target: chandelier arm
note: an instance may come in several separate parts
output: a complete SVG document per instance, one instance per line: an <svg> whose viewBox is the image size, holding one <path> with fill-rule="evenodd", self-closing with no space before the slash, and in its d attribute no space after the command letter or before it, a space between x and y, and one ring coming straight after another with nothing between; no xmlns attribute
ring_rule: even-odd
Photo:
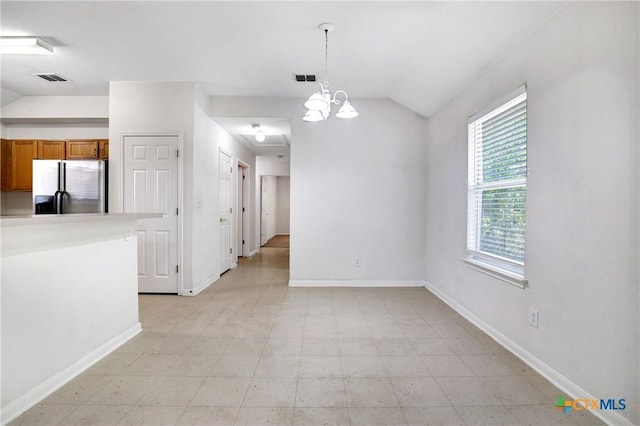
<svg viewBox="0 0 640 426"><path fill-rule="evenodd" d="M337 90L333 95L331 102L339 106L340 102L337 98L337 95L340 93L344 94L345 98L345 102L349 101L348 100L348 95L345 91L341 90Z"/></svg>

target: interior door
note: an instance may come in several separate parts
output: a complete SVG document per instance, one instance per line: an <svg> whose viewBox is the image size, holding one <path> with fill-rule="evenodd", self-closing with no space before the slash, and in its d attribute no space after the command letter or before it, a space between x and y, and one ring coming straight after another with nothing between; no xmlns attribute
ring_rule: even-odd
<svg viewBox="0 0 640 426"><path fill-rule="evenodd" d="M261 176L261 240L260 244L261 246L267 243L268 239L268 218L269 214L268 207L268 180L265 176Z"/></svg>
<svg viewBox="0 0 640 426"><path fill-rule="evenodd" d="M165 216L159 218L138 221L138 274L139 292L160 293L178 293L178 136L166 135L168 136L124 136L124 213L161 213Z"/></svg>
<svg viewBox="0 0 640 426"><path fill-rule="evenodd" d="M232 249L231 245L232 231L231 227L232 207L232 182L231 178L232 172L231 157L222 151L219 152L219 197L220 213L219 217L220 231L220 274L231 268L231 257Z"/></svg>

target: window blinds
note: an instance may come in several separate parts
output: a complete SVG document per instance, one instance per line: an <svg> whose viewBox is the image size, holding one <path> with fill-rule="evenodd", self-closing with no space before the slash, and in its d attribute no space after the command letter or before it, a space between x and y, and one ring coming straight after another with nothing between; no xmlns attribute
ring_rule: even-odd
<svg viewBox="0 0 640 426"><path fill-rule="evenodd" d="M527 162L527 105L525 92L477 119L469 122L469 163L467 248L469 252L499 261L504 261L518 265L524 265L526 188Z"/></svg>

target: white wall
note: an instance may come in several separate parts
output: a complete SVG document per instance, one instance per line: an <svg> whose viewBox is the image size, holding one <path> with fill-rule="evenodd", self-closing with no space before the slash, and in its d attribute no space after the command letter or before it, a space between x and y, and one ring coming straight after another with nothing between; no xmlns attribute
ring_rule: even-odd
<svg viewBox="0 0 640 426"><path fill-rule="evenodd" d="M23 96L3 107L0 112L3 119L16 120L21 120L26 118L35 119L67 119L71 118L88 120L93 119L105 119L109 117L109 97L105 96Z"/></svg>
<svg viewBox="0 0 640 426"><path fill-rule="evenodd" d="M282 234L290 234L290 177L286 176L278 176L276 179L277 192L276 207L276 218L275 233L280 235Z"/></svg>
<svg viewBox="0 0 640 426"><path fill-rule="evenodd" d="M109 135L109 128L108 123L68 123L49 123L45 124L37 123L24 123L16 124L10 123L6 125L6 134L5 138L10 139L108 139Z"/></svg>
<svg viewBox="0 0 640 426"><path fill-rule="evenodd" d="M135 220L119 218L106 219L101 217L90 221L77 221L47 225L33 225L2 226L2 415L2 425L7 423L141 330L138 319L136 233L129 240L125 240L125 227L136 228Z"/></svg>
<svg viewBox="0 0 640 426"><path fill-rule="evenodd" d="M426 145L423 139L425 119L389 100L354 99L352 103L361 114L357 119L346 121L332 117L324 123L306 123L300 119L304 113L303 99L279 98L211 97L211 115L220 117L261 116L290 118L292 124L291 143L291 231L290 276L291 284L326 283L337 285L363 284L376 285L416 285L424 279L425 211L424 178L424 158ZM361 267L353 265L356 258L361 260Z"/></svg>
<svg viewBox="0 0 640 426"><path fill-rule="evenodd" d="M219 148L225 149L235 160L240 159L249 165L251 174L255 168L255 156L244 148L209 117L209 98L197 84L188 82L112 82L110 88L110 205L113 211L122 211L120 182L122 133L178 133L182 135L183 145L182 159L183 166L183 252L182 287L185 294L196 294L219 277L219 245L218 168ZM234 176L238 175L234 165ZM254 222L253 215L250 222ZM233 251L237 254L237 247Z"/></svg>
<svg viewBox="0 0 640 426"><path fill-rule="evenodd" d="M515 348L574 397L626 398L627 410L618 413L634 424L640 423L639 386L638 247L638 127L639 107L638 3L571 3L515 51L503 58L447 106L428 120L426 178L423 183L427 199L426 224L427 247L426 278L434 290ZM528 89L528 164L526 274L530 285L525 291L464 267L461 259L465 254L467 153L467 118L526 82ZM528 307L539 309L539 330L527 326ZM624 423L613 411L601 411L614 424Z"/></svg>

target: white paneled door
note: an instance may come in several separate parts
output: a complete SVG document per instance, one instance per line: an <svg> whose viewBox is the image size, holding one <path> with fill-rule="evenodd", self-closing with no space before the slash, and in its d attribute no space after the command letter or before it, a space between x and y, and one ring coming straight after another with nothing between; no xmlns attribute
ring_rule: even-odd
<svg viewBox="0 0 640 426"><path fill-rule="evenodd" d="M178 293L178 137L169 135L165 136L125 136L123 145L124 153L124 213L163 213L163 218L145 219L138 222L138 274L139 292L160 293Z"/></svg>
<svg viewBox="0 0 640 426"><path fill-rule="evenodd" d="M231 260L232 248L231 244L232 232L231 220L232 216L232 179L231 181L232 172L231 157L222 151L220 151L219 164L219 195L220 215L219 219L220 229L220 274L231 268Z"/></svg>

